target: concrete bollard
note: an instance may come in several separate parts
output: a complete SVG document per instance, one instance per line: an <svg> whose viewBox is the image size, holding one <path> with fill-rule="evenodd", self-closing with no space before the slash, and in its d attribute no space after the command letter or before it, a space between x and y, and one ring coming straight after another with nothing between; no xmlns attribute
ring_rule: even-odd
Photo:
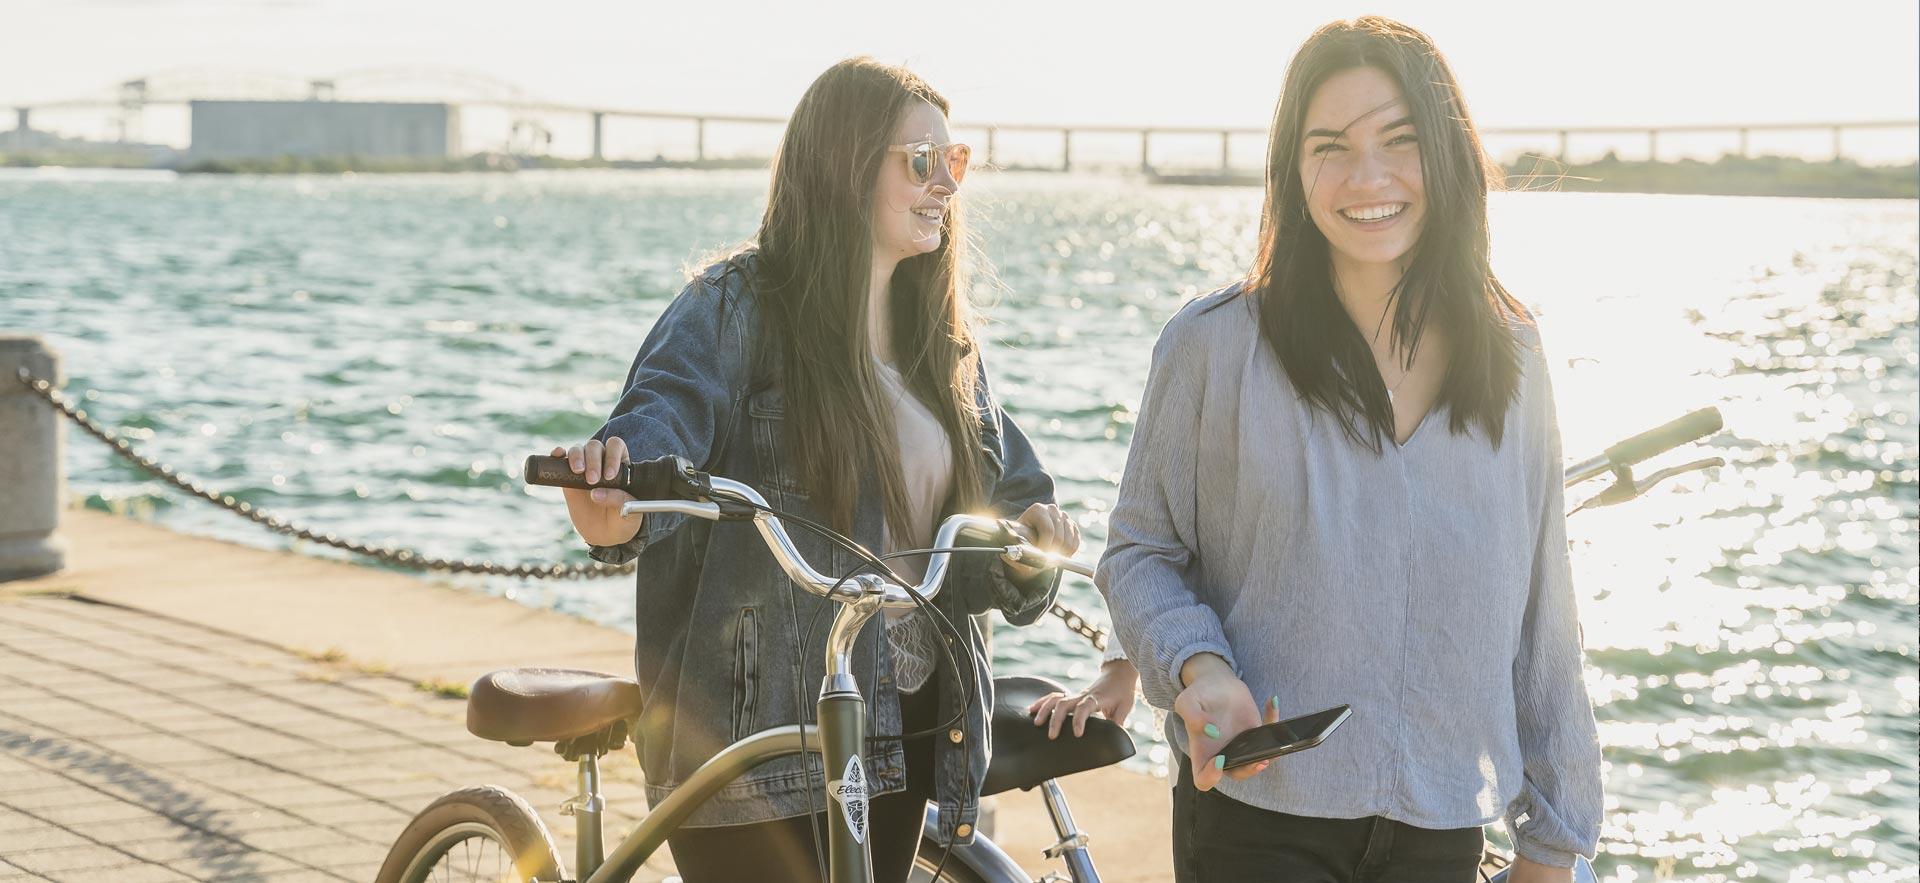
<svg viewBox="0 0 1920 883"><path fill-rule="evenodd" d="M22 367L57 386L63 383L57 354L36 335L0 334L0 581L44 575L65 567L65 545L57 533L65 493L64 456L65 425L62 416L18 381L18 370Z"/></svg>

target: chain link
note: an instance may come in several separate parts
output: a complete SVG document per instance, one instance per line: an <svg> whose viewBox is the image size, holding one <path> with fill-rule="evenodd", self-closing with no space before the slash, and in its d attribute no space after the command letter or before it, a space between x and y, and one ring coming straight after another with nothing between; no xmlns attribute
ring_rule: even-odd
<svg viewBox="0 0 1920 883"><path fill-rule="evenodd" d="M577 579L615 576L634 572L634 563L618 566L602 564L528 564L508 565L487 561L457 560L427 556L410 549L379 546L358 542L298 525L227 494L208 490L200 483L182 476L177 470L138 453L129 443L104 429L65 399L48 381L34 376L24 367L17 372L20 382L90 435L111 447L115 452L148 473L189 494L240 515L275 532L360 555L405 569L516 577L531 579Z"/></svg>
<svg viewBox="0 0 1920 883"><path fill-rule="evenodd" d="M49 381L35 376L24 366L16 371L19 382L86 432L144 471L193 496L223 508L275 532L413 570L492 575L531 579L577 579L610 577L634 573L635 564L529 564L507 565L488 561L458 560L427 556L410 549L370 545L300 526L228 495L206 489L199 482L183 477L177 470L138 453L128 442L100 426L58 392ZM1105 651L1108 632L1093 625L1084 615L1056 601L1050 611L1096 649Z"/></svg>
<svg viewBox="0 0 1920 883"><path fill-rule="evenodd" d="M1103 652L1107 649L1109 637L1107 631L1092 624L1084 615L1062 603L1055 601L1051 608L1051 613L1062 620L1067 628L1089 642L1095 649Z"/></svg>

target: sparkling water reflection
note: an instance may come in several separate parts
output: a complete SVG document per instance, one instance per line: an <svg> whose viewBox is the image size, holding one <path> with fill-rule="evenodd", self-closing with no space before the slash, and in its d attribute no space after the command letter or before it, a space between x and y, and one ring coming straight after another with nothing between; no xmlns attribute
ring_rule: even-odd
<svg viewBox="0 0 1920 883"><path fill-rule="evenodd" d="M1709 403L1724 410L1729 428L1707 446L1730 463L1716 475L1692 475L1633 505L1580 514L1571 526L1590 672L1608 764L1609 812L1599 870L1612 880L1916 880L1916 541L1916 207L1910 203L1511 193L1494 198L1496 265L1511 288L1540 312L1569 454L1585 455L1617 437ZM524 454L591 433L614 399L632 351L700 251L744 237L759 214L760 175L580 174L403 178L0 177L0 325L48 334L91 411L156 455L245 500L341 533L444 555L516 560L580 557L553 493L520 488L515 467ZM1147 188L1109 179L999 175L969 181L972 218L994 263L985 331L998 388L1060 478L1061 497L1099 553L1155 331L1183 301L1230 278L1251 260L1258 195L1251 190ZM202 506L186 505L97 446L76 438L69 460L74 490L92 506L132 511L180 528L268 546L279 540ZM550 585L474 581L472 587L631 628L632 598L626 583ZM997 634L1001 667L1073 679L1092 672L1092 656L1056 623ZM1066 600L1097 610L1093 589L1074 585ZM1137 714L1135 733L1153 739L1149 715ZM1157 745L1140 762L1165 765Z"/></svg>

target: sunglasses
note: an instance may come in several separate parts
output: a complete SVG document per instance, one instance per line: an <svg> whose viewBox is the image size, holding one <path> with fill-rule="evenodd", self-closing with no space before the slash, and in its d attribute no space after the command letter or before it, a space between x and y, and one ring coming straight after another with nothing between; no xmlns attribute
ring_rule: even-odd
<svg viewBox="0 0 1920 883"><path fill-rule="evenodd" d="M963 143L936 144L928 140L905 145L890 145L887 151L905 153L909 179L916 185L923 186L930 184L934 178L938 167L936 163L943 158L956 185L965 178L970 163L971 148Z"/></svg>

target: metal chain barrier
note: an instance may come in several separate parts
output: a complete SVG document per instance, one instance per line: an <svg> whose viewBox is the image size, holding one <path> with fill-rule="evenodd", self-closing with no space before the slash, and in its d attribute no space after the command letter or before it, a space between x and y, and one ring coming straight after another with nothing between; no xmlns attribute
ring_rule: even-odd
<svg viewBox="0 0 1920 883"><path fill-rule="evenodd" d="M231 511L277 533L335 548L407 569L506 576L533 579L575 579L613 576L634 572L634 563L620 566L601 564L533 564L505 565L487 561L458 560L429 557L412 550L369 545L298 526L232 496L208 490L198 482L182 477L177 470L139 454L130 444L101 427L54 389L52 384L22 368L17 373L21 383L85 431L146 472L191 495Z"/></svg>
<svg viewBox="0 0 1920 883"><path fill-rule="evenodd" d="M1084 615L1062 603L1055 601L1050 612L1062 620L1067 628L1089 642L1093 648L1104 652L1108 647L1109 633L1105 630L1093 625Z"/></svg>
<svg viewBox="0 0 1920 883"><path fill-rule="evenodd" d="M182 476L177 470L138 453L127 441L106 430L69 402L49 381L39 378L23 367L16 372L19 382L84 431L107 445L116 453L148 473L193 496L223 508L275 532L413 570L490 575L532 579L577 579L610 577L634 573L635 564L528 564L506 565L488 561L459 560L430 557L409 549L369 545L296 525L234 497L209 490L199 483ZM1098 649L1106 649L1107 632L1092 625L1084 615L1056 601L1050 611L1063 620L1066 626Z"/></svg>

